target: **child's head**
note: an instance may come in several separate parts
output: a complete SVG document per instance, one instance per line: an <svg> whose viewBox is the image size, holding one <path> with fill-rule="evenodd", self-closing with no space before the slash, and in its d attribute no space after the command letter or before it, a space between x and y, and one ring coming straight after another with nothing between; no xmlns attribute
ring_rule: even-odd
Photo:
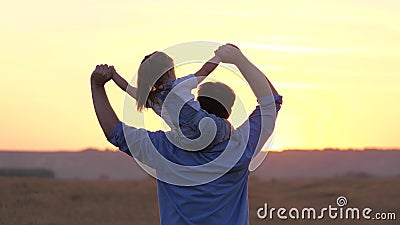
<svg viewBox="0 0 400 225"><path fill-rule="evenodd" d="M137 108L140 112L144 108L148 108L148 98L153 104L156 101L154 93L157 87L161 85L166 83L167 81L176 79L174 69L174 64L173 59L163 52L156 51L148 55L146 55L142 61L138 71L137 86Z"/></svg>
<svg viewBox="0 0 400 225"><path fill-rule="evenodd" d="M209 113L213 114L221 118L227 119L230 115L236 97L234 91L228 86L220 82L207 82L199 86L198 91L198 96L197 98L200 104L201 108L205 110Z"/></svg>

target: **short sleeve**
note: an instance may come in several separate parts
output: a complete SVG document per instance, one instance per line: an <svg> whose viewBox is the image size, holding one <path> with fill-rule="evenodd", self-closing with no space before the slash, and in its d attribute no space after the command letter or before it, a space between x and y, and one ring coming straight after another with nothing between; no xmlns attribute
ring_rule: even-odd
<svg viewBox="0 0 400 225"><path fill-rule="evenodd" d="M197 77L193 74L189 74L189 75L179 78L174 82L172 92L186 103L193 108L193 109L198 110L200 109L200 105L199 102L195 101L195 97L192 93L193 89L197 88L198 84L198 82Z"/></svg>
<svg viewBox="0 0 400 225"><path fill-rule="evenodd" d="M184 104L190 107L196 111L199 111L201 107L198 101L195 101L195 96L190 92L197 87L198 83L197 77L193 74L189 74L189 75L179 78L171 83L169 82L165 85L159 88L165 89L159 93L157 97L159 104L155 104L151 105L152 108L157 115L161 116L162 112L162 108L165 101L168 101L169 104L165 105L169 108L166 110L173 113L176 109L180 109Z"/></svg>
<svg viewBox="0 0 400 225"><path fill-rule="evenodd" d="M150 132L144 129L127 126L123 122L119 122L107 139L111 143L117 147L123 152L137 159L141 162L153 168L157 168L158 162L157 164L158 151L163 151L162 142L163 138L161 137L162 133L161 131L155 132ZM151 140L155 140L159 145L155 146Z"/></svg>
<svg viewBox="0 0 400 225"><path fill-rule="evenodd" d="M123 124L120 120L112 132L107 139L110 143L117 147L123 152L131 156L133 156L132 155L129 150L128 146L126 142L123 130Z"/></svg>
<svg viewBox="0 0 400 225"><path fill-rule="evenodd" d="M185 82L185 86L191 90L196 88L198 86L198 82L197 78L194 74L190 74L183 77L176 79L174 83L173 82L173 87L174 87L184 82Z"/></svg>

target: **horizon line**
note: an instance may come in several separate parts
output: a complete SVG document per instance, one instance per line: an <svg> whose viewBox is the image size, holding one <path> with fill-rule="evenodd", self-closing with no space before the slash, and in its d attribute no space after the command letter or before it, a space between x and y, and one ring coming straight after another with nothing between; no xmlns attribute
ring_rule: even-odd
<svg viewBox="0 0 400 225"><path fill-rule="evenodd" d="M283 152L306 151L313 151L313 152L317 151L321 152L326 151L400 151L400 147L386 148L371 147L367 147L365 148L321 148L323 149L312 148L306 149L308 148L291 148L280 150L267 150L267 152L271 152L278 153ZM88 148L74 149L57 149L51 150L47 149L39 150L17 149L0 149L0 153L3 152L10 152L41 153L76 153L88 151L109 152L119 152L119 150L115 148L103 148L105 149L86 147Z"/></svg>

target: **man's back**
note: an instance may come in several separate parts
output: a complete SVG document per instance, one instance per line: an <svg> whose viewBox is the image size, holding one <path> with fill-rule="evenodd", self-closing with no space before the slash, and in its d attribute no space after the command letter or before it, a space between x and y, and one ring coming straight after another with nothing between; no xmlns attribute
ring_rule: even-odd
<svg viewBox="0 0 400 225"><path fill-rule="evenodd" d="M233 224L241 225L248 224L248 197L247 189L248 173L247 169L239 169L241 170L231 171L216 180L205 184L193 186L179 186L166 183L158 180L157 183L159 200L160 216L162 225L177 224Z"/></svg>
<svg viewBox="0 0 400 225"><path fill-rule="evenodd" d="M184 151L173 146L165 136L164 132L150 134L153 144L162 148L161 154L168 160L176 164L194 167L189 171L177 176L183 176L183 179L193 178L192 182L196 182L196 178L202 179L209 176L210 182L191 186L184 186L161 181L175 175L175 167L161 166L157 169L157 176L162 179L157 179L161 223L162 225L177 224L238 224L242 225L248 223L248 201L247 196L248 166L251 160L252 154L246 154L245 152L251 152L250 145L246 148L246 142L242 142L242 138L238 131L234 130L232 134L231 139L203 151L197 152ZM233 145L231 149L237 152L232 158L237 157L230 166L228 161L224 160L227 166L216 171L202 170L192 166L211 163L225 151L228 144ZM227 169L227 173L222 171ZM177 180L177 178L171 178Z"/></svg>

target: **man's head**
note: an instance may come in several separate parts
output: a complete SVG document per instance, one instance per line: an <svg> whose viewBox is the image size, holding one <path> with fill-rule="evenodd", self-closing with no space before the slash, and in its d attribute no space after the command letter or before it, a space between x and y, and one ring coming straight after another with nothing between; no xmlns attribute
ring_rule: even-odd
<svg viewBox="0 0 400 225"><path fill-rule="evenodd" d="M207 82L199 86L198 92L198 96L197 98L200 104L201 108L205 110L209 113L214 114L218 117L227 119L230 116L235 99L235 94L233 90L228 86L220 82Z"/></svg>

